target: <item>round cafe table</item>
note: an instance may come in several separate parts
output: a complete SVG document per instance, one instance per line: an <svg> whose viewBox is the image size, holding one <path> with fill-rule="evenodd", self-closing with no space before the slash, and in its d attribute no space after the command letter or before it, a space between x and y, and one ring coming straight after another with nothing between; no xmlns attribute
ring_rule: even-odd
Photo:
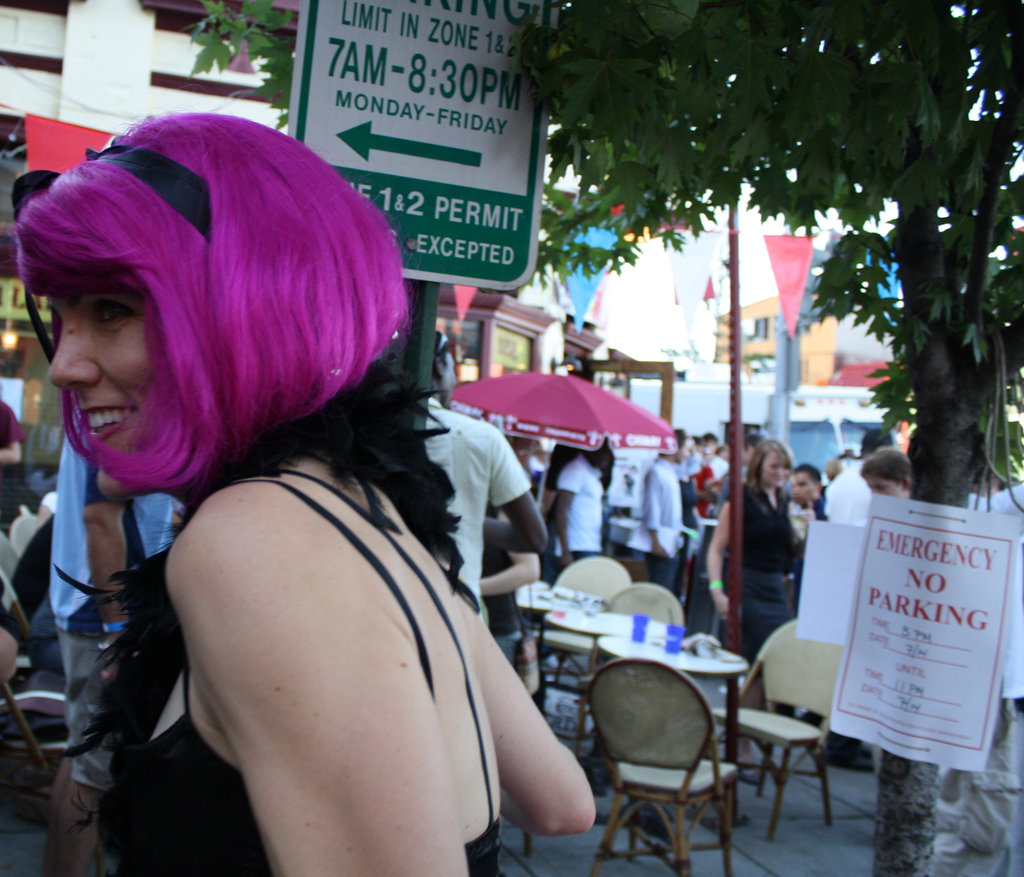
<svg viewBox="0 0 1024 877"><path fill-rule="evenodd" d="M516 592L516 602L519 609L533 617L537 624L538 650L542 649L548 641L549 622L553 614L563 617L568 614L583 616L585 607L591 615L600 614L597 610L603 607L603 602L597 596L565 588L553 588L541 580L521 587ZM605 630L589 633L590 640L581 638L578 647L591 652L591 661L596 660L597 654L595 644L597 636L609 632L618 632ZM624 632L632 632L630 628Z"/></svg>
<svg viewBox="0 0 1024 877"><path fill-rule="evenodd" d="M554 608L554 599L551 586L541 580L527 585L523 585L515 591L516 604L521 609L539 612L547 612Z"/></svg>
<svg viewBox="0 0 1024 877"><path fill-rule="evenodd" d="M631 637L633 626L632 615L607 612L592 614L579 610L567 610L557 609L549 612L546 619L549 624L579 633L598 637L609 635L626 638ZM659 638L663 641L666 634L666 624L651 619L647 624L647 638Z"/></svg>
<svg viewBox="0 0 1024 877"><path fill-rule="evenodd" d="M586 606L601 607L603 602L596 596L563 588L554 589L542 580L522 587L516 590L516 602L518 607L523 610L536 613L548 613L554 610L583 610Z"/></svg>
<svg viewBox="0 0 1024 877"><path fill-rule="evenodd" d="M664 648L664 632L660 636L649 632L648 640L643 643L634 643L629 635L606 635L598 638L597 644L600 651L616 657L643 658L660 662L692 675L727 677L742 675L748 671L749 665L743 657L723 649L716 648L713 655L708 657L699 656L685 649L676 655L668 655Z"/></svg>

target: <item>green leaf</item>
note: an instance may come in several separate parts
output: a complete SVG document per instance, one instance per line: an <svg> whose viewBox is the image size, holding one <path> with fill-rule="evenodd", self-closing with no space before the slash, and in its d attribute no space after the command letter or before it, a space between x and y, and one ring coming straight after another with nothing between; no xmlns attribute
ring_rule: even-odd
<svg viewBox="0 0 1024 877"><path fill-rule="evenodd" d="M653 32L666 39L673 39L677 38L691 29L694 23L700 4L699 0L667 0L659 3L650 3L643 13L644 19Z"/></svg>
<svg viewBox="0 0 1024 877"><path fill-rule="evenodd" d="M232 54L229 46L218 37L209 41L201 50L197 56L193 67L192 74L211 71L214 66L223 71L231 61Z"/></svg>

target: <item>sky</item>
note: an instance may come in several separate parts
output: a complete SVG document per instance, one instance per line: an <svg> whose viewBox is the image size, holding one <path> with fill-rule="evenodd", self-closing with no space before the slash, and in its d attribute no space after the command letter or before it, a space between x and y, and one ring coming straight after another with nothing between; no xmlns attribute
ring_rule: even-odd
<svg viewBox="0 0 1024 877"><path fill-rule="evenodd" d="M609 274L604 281L603 303L597 313L597 322L605 327L609 346L640 360L665 359L664 350L690 351L691 340L700 360L709 362L714 360L716 315L728 313L728 283L720 283L726 274L725 264L715 267L718 300L698 305L692 325L687 325L682 308L676 304L675 281L669 260L661 240L655 239L641 245L642 254L636 265L624 267L619 274ZM778 220L763 221L755 211L745 211L740 214L740 282L741 302L744 306L778 294L762 235L787 233L785 226ZM727 239L722 235L716 257L724 262L728 254Z"/></svg>

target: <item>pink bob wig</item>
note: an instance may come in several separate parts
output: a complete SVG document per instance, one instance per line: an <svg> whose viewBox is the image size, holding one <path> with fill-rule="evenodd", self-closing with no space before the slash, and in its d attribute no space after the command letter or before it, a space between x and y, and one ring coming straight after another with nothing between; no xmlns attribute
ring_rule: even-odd
<svg viewBox="0 0 1024 877"><path fill-rule="evenodd" d="M137 450L126 454L89 440L89 428L74 393L64 392L64 423L73 446L132 492L167 491L198 501L209 492L226 465L241 460L270 429L317 412L334 396L359 384L371 363L407 324L407 299L395 237L384 216L306 146L265 126L235 117L191 114L145 120L118 141L173 159L207 182L211 220L206 237L132 172L103 161L85 161L24 202L16 223L19 273L31 294L56 298L130 290L144 295L150 374L139 416L142 425Z"/></svg>

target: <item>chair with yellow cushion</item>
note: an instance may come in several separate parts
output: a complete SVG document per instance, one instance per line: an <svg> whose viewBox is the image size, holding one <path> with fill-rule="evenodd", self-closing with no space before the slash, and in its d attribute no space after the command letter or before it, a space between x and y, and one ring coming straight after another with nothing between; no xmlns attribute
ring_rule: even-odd
<svg viewBox="0 0 1024 877"><path fill-rule="evenodd" d="M574 561L559 574L553 586L554 591L577 591L599 597L607 604L617 593L631 586L632 581L628 571L619 563L610 557L596 556ZM582 675L591 672L596 658L596 638L589 635L553 628L546 628L543 637L543 645L556 653L558 661L554 675L556 682L566 668L573 670L575 675Z"/></svg>
<svg viewBox="0 0 1024 877"><path fill-rule="evenodd" d="M608 606L608 611L627 615L640 614L648 615L651 619L668 624L681 625L685 624L683 607L678 597L668 589L658 584L646 582L637 582L613 596Z"/></svg>
<svg viewBox="0 0 1024 877"><path fill-rule="evenodd" d="M771 775L775 785L775 796L766 839L772 840L778 823L785 786L790 776L796 774L818 777L821 786L825 824L831 825L831 812L824 741L827 733L833 693L842 650L839 645L796 638L797 621L793 620L777 628L763 644L740 693L740 701L759 678L763 680L767 709L739 708L738 731L740 736L749 738L760 750L759 774L757 792L761 794L766 775ZM822 718L819 725L776 712L779 705L803 709ZM809 756L814 768L798 768L800 756ZM724 710L718 709L714 713L721 722L725 717Z"/></svg>
<svg viewBox="0 0 1024 877"><path fill-rule="evenodd" d="M600 746L611 777L613 797L607 824L590 875L597 877L605 860L655 854L682 877L692 875L691 850L721 849L725 874L731 875L731 823L737 766L720 762L713 718L704 694L688 675L659 662L637 659L621 659L607 663L596 672L589 690L590 707ZM691 836L709 810L714 812L717 841L692 843ZM646 832L639 818L645 807L653 810L668 836L668 844ZM624 828L630 836L626 848L615 849L615 838Z"/></svg>
<svg viewBox="0 0 1024 877"><path fill-rule="evenodd" d="M18 515L11 523L8 536L11 544L19 556L22 554L34 535L37 528L37 515L28 510L26 506L22 505Z"/></svg>

